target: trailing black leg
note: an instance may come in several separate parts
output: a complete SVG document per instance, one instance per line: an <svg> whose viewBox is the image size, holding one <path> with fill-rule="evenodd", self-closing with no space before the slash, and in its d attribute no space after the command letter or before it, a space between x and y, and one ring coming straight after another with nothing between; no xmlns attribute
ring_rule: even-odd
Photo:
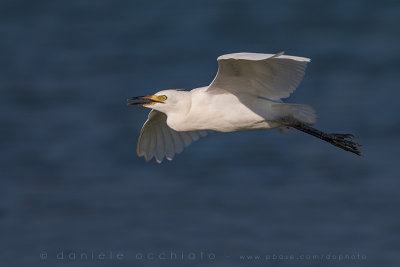
<svg viewBox="0 0 400 267"><path fill-rule="evenodd" d="M328 134L311 127L299 121L289 117L282 119L281 123L285 125L296 129L311 135L319 138L332 144L333 145L345 150L356 154L362 156L361 152L357 148L362 145L357 143L352 140L354 136L351 134L338 134L332 133Z"/></svg>

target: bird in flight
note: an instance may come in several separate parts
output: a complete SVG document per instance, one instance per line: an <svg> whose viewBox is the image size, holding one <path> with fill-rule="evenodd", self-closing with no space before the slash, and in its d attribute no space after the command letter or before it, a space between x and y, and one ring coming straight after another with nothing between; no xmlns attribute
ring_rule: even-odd
<svg viewBox="0 0 400 267"><path fill-rule="evenodd" d="M288 97L296 88L302 80L309 58L286 55L282 52L277 54L245 53L234 53L221 56L217 59L219 66L217 75L209 86L194 89L190 91L178 90L164 90L149 96L141 96L128 98L128 105L140 105L151 109L147 120L142 127L137 146L137 153L139 157L144 157L147 162L153 158L160 164L164 158L172 160L175 154L179 153L188 145L211 132L229 132L260 129L276 129L282 132L286 132L291 128L299 130L328 142L337 147L361 156L357 146L361 146L352 140L354 136L350 134L342 134L326 133L311 127L316 121L316 111L312 106L304 104L297 104L285 103L281 100Z"/></svg>

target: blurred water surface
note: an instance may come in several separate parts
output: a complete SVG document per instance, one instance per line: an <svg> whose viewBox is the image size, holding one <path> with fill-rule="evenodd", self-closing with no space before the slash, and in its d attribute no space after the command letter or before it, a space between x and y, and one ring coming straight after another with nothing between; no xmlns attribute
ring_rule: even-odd
<svg viewBox="0 0 400 267"><path fill-rule="evenodd" d="M2 266L86 265L157 266L161 265L238 266L253 264L364 266L398 266L400 249L399 140L400 5L397 1L208 1L84 1L2 1L0 5L0 116L1 120L0 157L0 261ZM288 54L313 58L302 83L288 102L312 104L318 111L319 119L316 127L327 131L354 133L361 144L365 157L360 158L302 133L293 132L285 136L273 131L260 131L211 135L196 142L171 162L147 163L136 155L136 144L140 129L149 110L125 106L126 97L148 94L168 88L194 88L209 84L217 71L216 57L222 54L242 51L272 53L284 51ZM285 261L241 260L240 255L264 255L273 254L358 254L366 256L365 260L289 260ZM138 254L170 252L214 253L216 259L176 260L138 259ZM123 260L81 260L55 259L58 252L122 252ZM48 252L48 259L39 259L42 251Z"/></svg>

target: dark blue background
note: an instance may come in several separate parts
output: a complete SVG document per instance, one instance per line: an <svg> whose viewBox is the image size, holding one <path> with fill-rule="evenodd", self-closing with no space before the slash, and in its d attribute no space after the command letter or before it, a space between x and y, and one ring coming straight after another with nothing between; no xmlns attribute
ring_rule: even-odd
<svg viewBox="0 0 400 267"><path fill-rule="evenodd" d="M399 140L400 4L396 1L197 1L10 1L0 3L0 108L1 112L0 249L1 266L108 266L114 264L121 266L169 265L218 266L277 265L398 266L400 249ZM282 135L273 130L210 135L193 144L171 162L147 163L136 155L136 144L140 129L147 116L148 109L125 106L125 98L171 88L190 89L210 84L217 70L216 57L222 54L242 51L272 53L283 51L287 54L312 58L304 80L288 102L312 104L318 111L317 128L331 132L354 133L366 157L359 157L299 132ZM366 256L367 260L292 260L286 261L240 260L240 255L264 255L273 254L358 254ZM138 253L171 252L215 253L216 260L136 260ZM124 260L56 260L56 252L123 252ZM48 259L40 259L41 250L48 253Z"/></svg>

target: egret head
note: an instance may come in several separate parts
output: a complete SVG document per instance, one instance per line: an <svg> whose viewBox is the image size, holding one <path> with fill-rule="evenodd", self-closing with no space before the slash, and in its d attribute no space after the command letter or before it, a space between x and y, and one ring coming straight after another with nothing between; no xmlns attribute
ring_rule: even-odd
<svg viewBox="0 0 400 267"><path fill-rule="evenodd" d="M190 96L187 91L180 91L171 89L167 90L160 91L153 95L147 96L141 96L128 98L127 101L133 101L138 100L138 102L129 102L128 105L138 105L146 107L160 111L167 114L175 111L180 112L186 108L190 108L191 103L186 99Z"/></svg>

